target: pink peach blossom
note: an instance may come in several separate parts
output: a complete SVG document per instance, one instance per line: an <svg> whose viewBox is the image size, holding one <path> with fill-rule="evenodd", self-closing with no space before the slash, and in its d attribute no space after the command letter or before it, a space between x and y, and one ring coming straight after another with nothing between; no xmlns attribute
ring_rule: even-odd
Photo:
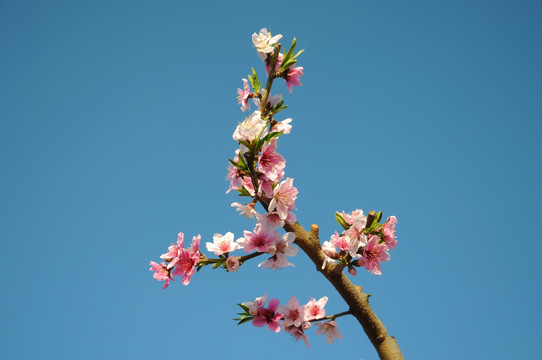
<svg viewBox="0 0 542 360"><path fill-rule="evenodd" d="M255 111L253 113L237 126L232 136L234 140L240 140L250 142L257 138L259 136L264 136L268 133L266 128L267 124L261 117L260 111Z"/></svg>
<svg viewBox="0 0 542 360"><path fill-rule="evenodd" d="M259 310L264 307L267 302L268 295L266 294L260 297L257 297L254 301L250 302L247 302L241 303L248 308L249 315L250 314L254 316L257 315Z"/></svg>
<svg viewBox="0 0 542 360"><path fill-rule="evenodd" d="M322 318L326 316L326 313L324 308L328 300L326 295L317 301L313 298L310 298L309 302L305 306L305 319L310 320Z"/></svg>
<svg viewBox="0 0 542 360"><path fill-rule="evenodd" d="M284 175L284 169L286 165L286 161L280 154L276 152L277 146L277 138L273 139L263 146L260 157L258 161L258 171L266 176L267 179L273 182L280 181Z"/></svg>
<svg viewBox="0 0 542 360"><path fill-rule="evenodd" d="M239 267L239 261L237 257L233 256L229 256L227 260L226 259L226 264L228 272L237 272Z"/></svg>
<svg viewBox="0 0 542 360"><path fill-rule="evenodd" d="M283 305L279 306L278 311L284 314L283 325L285 327L291 326L300 327L305 320L305 305L300 306L298 301L295 296L291 296L291 299L289 300L287 305Z"/></svg>
<svg viewBox="0 0 542 360"><path fill-rule="evenodd" d="M184 239L184 234L181 232L179 232L177 238L177 244L173 244L169 247L168 248L168 252L164 254L161 255L160 258L166 260L166 262L168 262L167 268L170 269L174 267L179 260L179 257L180 251L183 247Z"/></svg>
<svg viewBox="0 0 542 360"><path fill-rule="evenodd" d="M383 239L390 250L392 250L396 247L397 243L397 240L395 232L395 225L397 224L397 220L395 216L390 216L387 220L386 222L380 230L381 231L383 235Z"/></svg>
<svg viewBox="0 0 542 360"><path fill-rule="evenodd" d="M366 224L366 217L361 209L357 209L349 213L345 213L343 210L342 215L343 217L347 223L347 224L352 225L356 222L360 222L364 228Z"/></svg>
<svg viewBox="0 0 542 360"><path fill-rule="evenodd" d="M214 234L213 239L213 243L207 242L206 245L207 250L214 252L215 255L222 255L222 254L234 251L240 247L234 240L234 233L228 232L224 235L218 234Z"/></svg>
<svg viewBox="0 0 542 360"><path fill-rule="evenodd" d="M308 339L305 333L304 332L303 328L290 325L292 326L285 326L284 329L287 333L289 333L297 340L303 340L305 344L309 349L310 347L310 343L309 345Z"/></svg>
<svg viewBox="0 0 542 360"><path fill-rule="evenodd" d="M339 248L340 251L345 252L349 251L349 249L350 245L348 239L350 239L346 236L339 236L339 235L336 230L335 233L332 235L330 240L332 244Z"/></svg>
<svg viewBox="0 0 542 360"><path fill-rule="evenodd" d="M276 333L280 332L280 326L279 321L283 316L283 314L277 311L279 304L279 299L271 299L267 308L263 307L258 309L258 313L255 316L252 322L254 326L258 327L262 327L267 324L268 328Z"/></svg>
<svg viewBox="0 0 542 360"><path fill-rule="evenodd" d="M290 68L288 69L285 77L286 83L287 86L290 93L292 93L294 85L295 86L301 86L302 84L300 80L300 79L303 74L303 67L293 67L295 68Z"/></svg>
<svg viewBox="0 0 542 360"><path fill-rule="evenodd" d="M277 242L280 241L280 235L275 229L261 224L257 224L252 233L245 230L243 234L245 237L238 239L238 244L242 247L245 252L249 253L253 251L264 252L269 252L272 248L274 252L274 247Z"/></svg>
<svg viewBox="0 0 542 360"><path fill-rule="evenodd" d="M291 118L288 118L284 120L276 123L272 128L271 131L274 132L281 132L284 134L288 134L291 132L292 126L290 123L292 120Z"/></svg>
<svg viewBox="0 0 542 360"><path fill-rule="evenodd" d="M274 188L273 197L269 204L268 211L273 211L276 209L281 219L286 219L288 216L288 212L295 208L295 201L297 197L298 191L293 185L293 178L287 178Z"/></svg>
<svg viewBox="0 0 542 360"><path fill-rule="evenodd" d="M199 246L201 239L201 235L193 236L193 239L190 248L186 249L181 249L179 252L179 261L177 262L175 270L173 271L173 275L178 276L183 276L181 283L186 286L190 283L191 277L194 274L196 265L197 265L200 258Z"/></svg>
<svg viewBox="0 0 542 360"><path fill-rule="evenodd" d="M265 214L261 216L260 220L264 225L269 226L275 229L280 228L285 225L285 221L281 219L277 212L271 212Z"/></svg>
<svg viewBox="0 0 542 360"><path fill-rule="evenodd" d="M250 109L250 105L248 101L249 100L250 90L247 79L243 79L243 89L237 89L238 95L238 103L241 105L241 109L243 112L247 109L251 110Z"/></svg>
<svg viewBox="0 0 542 360"><path fill-rule="evenodd" d="M381 275L381 270L380 263L389 260L391 255L387 252L388 248L386 244L379 242L380 238L375 235L371 235L363 251L363 258L360 262L366 269L376 275Z"/></svg>
<svg viewBox="0 0 542 360"><path fill-rule="evenodd" d="M245 204L237 203L239 202L235 202L231 204L231 206L237 208L235 209L241 213L238 215L242 215L250 219L255 217L256 218L257 218L261 215L255 210L254 203Z"/></svg>
<svg viewBox="0 0 542 360"><path fill-rule="evenodd" d="M314 325L318 327L318 330L316 331L316 335L319 335L324 334L327 343L332 344L335 340L336 339L342 339L342 335L338 329L335 321L331 320L332 321L324 322L319 322Z"/></svg>
<svg viewBox="0 0 542 360"><path fill-rule="evenodd" d="M162 289L166 289L169 285L170 280L174 280L173 276L168 268L164 262L161 262L161 264L157 264L157 263L153 261L149 261L151 266L149 270L154 271L153 278L159 281L165 281L165 283Z"/></svg>
<svg viewBox="0 0 542 360"><path fill-rule="evenodd" d="M258 56L263 60L266 60L267 54L271 54L276 43L282 38L281 34L271 37L271 35L266 28L262 28L258 34L254 33L252 36L252 40L253 44L257 51Z"/></svg>

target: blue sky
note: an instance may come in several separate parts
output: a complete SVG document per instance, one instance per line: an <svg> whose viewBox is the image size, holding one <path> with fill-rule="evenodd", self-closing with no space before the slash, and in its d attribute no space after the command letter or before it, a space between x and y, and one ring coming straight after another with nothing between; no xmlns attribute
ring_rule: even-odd
<svg viewBox="0 0 542 360"><path fill-rule="evenodd" d="M157 260L180 231L210 241L214 233L234 232L237 237L254 226L229 207L238 197L226 193L226 166L236 147L230 135L244 117L235 101L236 90L253 66L262 74L264 69L252 46L251 35L263 26L306 49L299 59L305 73L302 85L290 95L283 84L276 85L290 107L281 114L293 118L293 132L279 141L279 151L287 160L286 173L299 189L297 217L305 228L317 222L324 241L338 228L333 217L335 210L373 209L397 216L399 244L379 277L362 271L352 280L372 294L371 305L400 344L406 359L533 358L539 354L541 288L538 256L542 248L540 240L542 79L542 4L536 1L338 1L328 2L204 1L200 2L100 1L5 1L0 3L0 247L5 274L2 279L0 357L8 359L116 359L221 357L242 359L288 357L376 359L376 353L353 318L338 319L344 339L330 345L309 330L310 350L286 334L234 323L236 304L267 293L285 303L293 294L302 302L328 295L328 314L347 310L338 294L300 253L294 260L296 267L275 272L258 269L257 262L247 263L238 274L203 268L186 288L177 281L164 291L148 269L149 260Z"/></svg>

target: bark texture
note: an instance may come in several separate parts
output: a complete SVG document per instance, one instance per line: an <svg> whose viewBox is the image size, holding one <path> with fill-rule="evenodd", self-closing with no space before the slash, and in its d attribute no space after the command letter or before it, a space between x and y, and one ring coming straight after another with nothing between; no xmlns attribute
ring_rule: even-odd
<svg viewBox="0 0 542 360"><path fill-rule="evenodd" d="M312 225L311 230L307 232L299 223L291 224L286 223L284 227L286 231L294 232L296 236L295 243L306 253L316 266L317 269L326 277L339 293L348 305L353 315L361 325L379 355L380 359L393 360L405 359L404 358L395 338L389 335L385 327L382 322L373 311L369 304L369 295L363 292L362 288L353 284L343 271L345 265L337 264L328 264L322 269L325 260L318 234L318 225Z"/></svg>

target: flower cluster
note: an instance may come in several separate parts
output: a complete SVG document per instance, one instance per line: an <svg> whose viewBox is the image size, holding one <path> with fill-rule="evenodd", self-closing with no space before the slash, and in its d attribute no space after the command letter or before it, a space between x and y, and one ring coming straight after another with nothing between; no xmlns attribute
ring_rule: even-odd
<svg viewBox="0 0 542 360"><path fill-rule="evenodd" d="M325 296L318 300L312 298L305 304L300 306L296 297L293 295L286 305L280 305L279 299L271 299L267 307L266 306L268 296L266 294L250 302L245 302L238 305L242 308L243 312L239 313L240 317L235 319L240 324L251 321L254 326L261 327L267 325L269 329L276 333L280 332L281 329L290 334L297 340L303 340L308 347L310 347L305 331L311 327L313 321L318 328L316 335L324 334L328 343L333 343L336 338L343 339L334 319L347 313L326 317L326 313L324 308L328 300ZM325 322L317 322L315 321L329 320Z"/></svg>
<svg viewBox="0 0 542 360"><path fill-rule="evenodd" d="M241 264L249 258L265 253L271 255L268 259L260 263L259 267L275 269L294 265L288 261L287 256L295 256L299 250L292 245L296 237L292 232L288 232L281 236L277 230L264 223L258 223L253 231L244 231L244 237L234 240L234 233L228 232L224 235L214 233L213 242L206 242L206 249L219 257L211 260L201 253L199 248L201 236L194 236L191 246L187 249L183 249L184 234L179 232L177 243L171 245L166 253L162 254L161 258L166 261L159 264L153 261L150 262L150 270L155 272L153 276L157 281L165 281L164 289L168 287L170 280L174 280L174 276L182 276L182 285L188 285L194 272L203 266L212 264L213 268L221 267L230 272L236 272ZM239 248L250 254L244 257L229 254Z"/></svg>
<svg viewBox="0 0 542 360"><path fill-rule="evenodd" d="M191 277L194 273L200 259L201 255L199 248L201 237L200 235L194 236L191 244L189 248L183 248L184 239L184 235L181 231L178 235L176 244L172 244L168 249L168 251L160 256L160 258L166 261L159 264L153 261L149 261L151 266L150 270L155 272L153 276L157 281L165 281L163 288L166 289L169 285L169 280L174 280L174 276L182 276L181 284L186 285L190 284Z"/></svg>
<svg viewBox="0 0 542 360"><path fill-rule="evenodd" d="M340 235L336 232L331 236L330 241L325 241L321 247L326 257L326 261L323 265L323 269L327 263L334 263L338 261L348 266L348 270L351 275L356 275L356 267L364 266L368 272L369 271L376 275L381 275L381 268L380 263L390 260L390 255L388 251L394 249L397 243L395 232L395 226L397 223L395 216L390 216L384 224L379 223L382 216L382 212L372 214L368 217L364 215L362 210L358 209L350 213L336 213L335 217L338 223L345 229Z"/></svg>

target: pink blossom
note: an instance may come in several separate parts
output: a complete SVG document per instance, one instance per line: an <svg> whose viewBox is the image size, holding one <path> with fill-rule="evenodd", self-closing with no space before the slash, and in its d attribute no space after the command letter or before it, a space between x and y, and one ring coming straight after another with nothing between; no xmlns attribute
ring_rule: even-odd
<svg viewBox="0 0 542 360"><path fill-rule="evenodd" d="M306 320L310 320L322 318L326 316L324 308L328 300L329 299L325 296L323 297L317 301L313 298L310 298L309 302L305 305L305 318Z"/></svg>
<svg viewBox="0 0 542 360"><path fill-rule="evenodd" d="M258 327L262 327L267 324L268 328L276 333L278 333L280 330L279 320L283 317L283 314L277 311L279 304L279 299L271 299L267 308L263 307L259 309L252 322L254 326Z"/></svg>
<svg viewBox="0 0 542 360"><path fill-rule="evenodd" d="M257 138L257 137L264 136L268 133L266 128L267 124L261 117L260 111L255 111L241 123L237 126L232 136L234 140L240 140L250 142Z"/></svg>
<svg viewBox="0 0 542 360"><path fill-rule="evenodd" d="M360 223L362 222L355 221L350 227L349 229L344 231L344 234L350 239L352 244L356 244L359 248L360 245L364 247L367 242L367 236L362 232L365 228L365 224Z"/></svg>
<svg viewBox="0 0 542 360"><path fill-rule="evenodd" d="M307 336L306 336L302 327L290 326L285 326L284 329L286 332L292 334L293 337L297 340L303 340L307 347L310 348L310 344L309 344Z"/></svg>
<svg viewBox="0 0 542 360"><path fill-rule="evenodd" d="M305 305L299 307L299 302L295 296L292 296L287 305L283 305L279 306L278 311L284 314L283 325L285 327L291 326L300 327L305 320Z"/></svg>
<svg viewBox="0 0 542 360"><path fill-rule="evenodd" d="M284 134L289 134L291 131L292 125L290 125L290 122L293 120L290 118L288 118L284 120L276 123L272 128L271 131L274 132L281 132Z"/></svg>
<svg viewBox="0 0 542 360"><path fill-rule="evenodd" d="M335 340L336 339L342 339L342 335L338 329L335 321L331 320L332 321L324 322L319 322L314 325L318 327L318 330L316 331L316 335L319 335L324 334L327 343L332 344Z"/></svg>
<svg viewBox="0 0 542 360"><path fill-rule="evenodd" d="M284 175L284 169L286 165L286 161L280 154L276 152L277 146L277 140L278 139L274 138L263 146L260 157L258 161L258 171L265 175L267 179L273 182L280 181Z"/></svg>
<svg viewBox="0 0 542 360"><path fill-rule="evenodd" d="M230 272L237 272L239 267L239 262L238 258L234 256L230 256L226 261L227 270Z"/></svg>
<svg viewBox="0 0 542 360"><path fill-rule="evenodd" d="M333 264L338 260L340 256L338 252L336 250L336 246L329 241L324 241L323 245L322 246L322 250L325 256L325 260L323 264L322 265L322 269L326 269L325 268L328 263Z"/></svg>
<svg viewBox="0 0 542 360"><path fill-rule="evenodd" d="M295 223L297 220L296 215L292 212L290 210L290 213L289 211L285 220L287 222L291 223Z"/></svg>
<svg viewBox="0 0 542 360"><path fill-rule="evenodd" d="M258 194L258 196L261 196L263 192L264 193L266 197L272 197L273 195L273 182L266 177L266 176L262 174L259 180L260 180Z"/></svg>
<svg viewBox="0 0 542 360"><path fill-rule="evenodd" d="M285 267L295 265L287 261L287 256L294 256L298 253L298 248L292 245L296 238L295 234L292 232L286 232L280 240L275 243L274 247L269 248L269 252L274 255L258 265L264 268L271 268L274 270Z"/></svg>
<svg viewBox="0 0 542 360"><path fill-rule="evenodd" d="M274 45L283 37L280 34L272 37L270 33L268 33L266 28L262 28L258 34L254 33L252 36L252 40L253 44L257 51L258 56L263 60L265 60L267 55L273 52Z"/></svg>
<svg viewBox="0 0 542 360"><path fill-rule="evenodd" d="M257 218L261 215L256 211L254 207L254 203L245 204L237 203L239 202L235 202L231 204L231 206L237 208L235 209L241 213L238 215L242 215L250 219L255 217Z"/></svg>
<svg viewBox="0 0 542 360"><path fill-rule="evenodd" d="M336 230L335 232L331 237L331 243L337 247L338 247L340 251L347 252L349 249L350 245L348 241L348 237L346 236L339 236Z"/></svg>
<svg viewBox="0 0 542 360"><path fill-rule="evenodd" d="M241 189L242 185L242 178L240 172L240 170L235 166L230 163L228 166L228 172L226 176L226 180L230 180L230 186L226 193L228 193L232 190L236 190ZM233 161L237 163L239 162L240 151L241 150L237 149Z"/></svg>
<svg viewBox="0 0 542 360"><path fill-rule="evenodd" d="M184 234L181 232L179 232L177 238L177 244L173 244L169 247L168 248L168 252L164 254L161 255L160 258L166 260L166 262L168 262L167 268L170 269L174 267L179 260L179 257L180 251L183 247L184 238Z"/></svg>
<svg viewBox="0 0 542 360"><path fill-rule="evenodd" d="M178 276L183 276L181 283L184 285L188 285L191 279L191 276L194 274L196 265L197 265L200 258L199 246L201 239L201 235L198 235L193 237L193 239L190 248L184 249L180 249L179 254L179 259L173 272L173 275Z"/></svg>
<svg viewBox="0 0 542 360"><path fill-rule="evenodd" d="M247 79L243 79L243 89L237 89L238 95L238 103L241 104L241 109L243 112L248 108L250 111L250 105L248 101L249 99L250 91Z"/></svg>
<svg viewBox="0 0 542 360"><path fill-rule="evenodd" d="M213 243L207 242L206 245L208 251L212 251L216 255L220 255L234 251L240 247L234 240L234 233L228 232L224 235L218 234L214 234L213 239Z"/></svg>
<svg viewBox="0 0 542 360"><path fill-rule="evenodd" d="M267 213L262 216L261 216L260 220L264 225L269 226L275 229L279 228L284 226L285 222L285 221L281 219L277 212L270 212L272 213Z"/></svg>
<svg viewBox="0 0 542 360"><path fill-rule="evenodd" d="M284 267L290 266L294 267L294 264L288 261L287 257L283 254L277 253L272 256L268 259L259 264L258 266L264 268L270 268L274 270L277 270Z"/></svg>
<svg viewBox="0 0 542 360"><path fill-rule="evenodd" d="M392 216L388 218L386 222L380 230L381 231L383 235L383 239L388 247L388 248L392 250L396 247L397 243L397 241L395 231L395 225L397 224L397 220L395 216Z"/></svg>
<svg viewBox="0 0 542 360"><path fill-rule="evenodd" d="M367 270L371 272L376 275L381 275L381 270L380 263L389 260L391 255L387 252L388 248L385 243L382 244L378 241L381 239L375 235L371 235L363 251L363 261L360 262L362 266L365 266Z"/></svg>
<svg viewBox="0 0 542 360"><path fill-rule="evenodd" d="M349 225L353 225L355 221L356 222L360 222L363 227L367 226L366 225L366 216L364 216L363 211L359 209L356 209L349 214L344 212L343 210L342 215L345 220Z"/></svg>
<svg viewBox="0 0 542 360"><path fill-rule="evenodd" d="M367 223L367 219L362 210L356 209L352 213L348 214L343 211L342 215L345 220L351 227L343 233L348 236L351 240L351 246L355 248L351 250L352 256L354 257L360 245L361 246L365 246L367 242L367 238L363 231L365 228Z"/></svg>
<svg viewBox="0 0 542 360"><path fill-rule="evenodd" d="M290 93L292 93L293 89L293 86L301 86L302 84L300 80L300 79L303 74L303 67L296 67L292 68L289 68L285 76L286 84Z"/></svg>
<svg viewBox="0 0 542 360"><path fill-rule="evenodd" d="M248 312L253 316L257 315L259 310L264 307L267 301L268 296L266 293L264 296L258 297L252 302L247 302L241 303L248 308Z"/></svg>
<svg viewBox="0 0 542 360"><path fill-rule="evenodd" d="M245 230L243 234L245 238L240 238L237 243L243 248L245 252L249 253L255 250L259 252L268 252L275 249L274 247L277 242L280 241L280 234L274 229L270 227L261 224L257 224L253 232L250 232Z"/></svg>
<svg viewBox="0 0 542 360"><path fill-rule="evenodd" d="M269 204L268 211L273 211L276 209L281 219L285 219L288 217L288 213L295 207L295 201L297 197L298 191L293 185L293 178L287 178L274 188L273 198L271 200Z"/></svg>
<svg viewBox="0 0 542 360"><path fill-rule="evenodd" d="M173 276L168 268L164 262L161 262L161 264L157 264L157 263L153 261L149 261L151 266L149 270L154 271L153 278L154 278L159 281L165 281L165 283L162 289L166 289L169 285L170 280L174 280Z"/></svg>

